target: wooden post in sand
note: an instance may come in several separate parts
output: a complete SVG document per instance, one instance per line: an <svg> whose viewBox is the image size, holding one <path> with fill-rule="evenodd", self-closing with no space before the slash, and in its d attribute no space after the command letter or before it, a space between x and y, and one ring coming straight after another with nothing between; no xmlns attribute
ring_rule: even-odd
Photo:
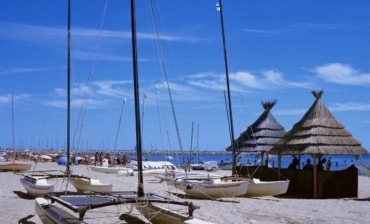
<svg viewBox="0 0 370 224"><path fill-rule="evenodd" d="M281 159L282 155L280 154L278 154L278 180L282 179L281 178Z"/></svg>
<svg viewBox="0 0 370 224"><path fill-rule="evenodd" d="M313 180L314 196L313 194L315 200L316 198L317 200L317 165L316 161L317 155L315 154L313 154Z"/></svg>

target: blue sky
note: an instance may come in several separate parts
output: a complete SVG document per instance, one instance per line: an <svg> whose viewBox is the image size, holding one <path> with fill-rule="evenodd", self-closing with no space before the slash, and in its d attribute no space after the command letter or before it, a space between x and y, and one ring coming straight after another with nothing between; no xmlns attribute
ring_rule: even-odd
<svg viewBox="0 0 370 224"><path fill-rule="evenodd" d="M297 123L315 100L310 91L324 89L322 100L332 113L366 149L370 149L370 105L368 88L370 84L370 9L368 1L357 1L351 4L347 1L266 1L224 0L223 5L230 78L235 138L263 113L261 101L278 100L271 112L287 132ZM220 20L219 14L216 10L216 0L167 1L163 0L152 1L155 15L154 23L148 0L137 0L138 47L141 108L143 115L143 150L176 150L180 148L167 88L166 75L168 79L183 150L224 150L230 143L224 96L226 86ZM15 0L9 1L0 8L0 43L1 47L0 74L0 147L12 148L12 94L14 107L14 148L64 148L66 136L67 38L67 1L39 1ZM115 0L106 1L100 0L72 1L71 46L72 55L71 132L74 148L93 149L134 149L135 141L129 1Z"/></svg>

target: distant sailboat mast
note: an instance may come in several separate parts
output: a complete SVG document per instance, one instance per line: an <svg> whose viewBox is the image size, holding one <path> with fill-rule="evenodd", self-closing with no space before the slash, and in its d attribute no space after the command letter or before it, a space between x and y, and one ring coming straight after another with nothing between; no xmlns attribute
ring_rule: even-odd
<svg viewBox="0 0 370 224"><path fill-rule="evenodd" d="M232 175L236 173L235 167L236 169L236 164L235 160L236 160L234 138L233 118L232 114L231 99L230 86L228 68L228 64L226 46L226 42L224 29L223 14L222 4L222 0L218 0L220 1L216 4L217 9L220 13L221 22L222 34L223 45L224 55L225 70L226 74L228 102L229 115L230 131L231 142L232 150Z"/></svg>
<svg viewBox="0 0 370 224"><path fill-rule="evenodd" d="M70 4L71 6L71 0L68 0L68 40L67 62L67 162L66 173L69 174L70 174L70 69L70 62L71 50L70 52L71 44L71 37L70 33L71 19L71 9Z"/></svg>
<svg viewBox="0 0 370 224"><path fill-rule="evenodd" d="M13 91L12 94L12 148L13 152L12 155L13 153L12 158L13 156L12 160L14 164L15 156L15 139L14 124L14 100Z"/></svg>

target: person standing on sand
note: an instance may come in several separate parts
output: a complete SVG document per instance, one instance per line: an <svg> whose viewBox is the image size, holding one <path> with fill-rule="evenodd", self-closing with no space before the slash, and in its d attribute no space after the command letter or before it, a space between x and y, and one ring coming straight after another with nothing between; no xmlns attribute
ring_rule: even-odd
<svg viewBox="0 0 370 224"><path fill-rule="evenodd" d="M330 171L332 162L331 163L331 158L330 156L326 164L326 171Z"/></svg>
<svg viewBox="0 0 370 224"><path fill-rule="evenodd" d="M99 162L99 154L100 153L96 152L94 158L94 165L97 166Z"/></svg>
<svg viewBox="0 0 370 224"><path fill-rule="evenodd" d="M102 151L99 155L99 165L102 166L103 158L103 153Z"/></svg>

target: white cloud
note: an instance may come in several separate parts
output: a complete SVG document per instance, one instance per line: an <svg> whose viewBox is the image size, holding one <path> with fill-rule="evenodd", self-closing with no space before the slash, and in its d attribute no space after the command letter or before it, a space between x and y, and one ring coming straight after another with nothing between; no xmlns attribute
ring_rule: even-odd
<svg viewBox="0 0 370 224"><path fill-rule="evenodd" d="M251 33L266 34L277 33L281 33L282 31L271 30L267 30L253 29L241 29L242 31Z"/></svg>
<svg viewBox="0 0 370 224"><path fill-rule="evenodd" d="M312 84L307 82L294 82L283 79L283 74L277 71L273 70L266 70L261 72L261 75L257 75L253 73L246 71L234 72L229 74L230 82L230 87L232 91L251 92L254 90L273 90L279 88L295 87L300 88L307 88L312 89ZM217 74L209 72L203 72L205 73L200 73L187 77L190 79L189 84L194 86L203 88L207 89L220 90L226 90L226 78L225 74Z"/></svg>
<svg viewBox="0 0 370 224"><path fill-rule="evenodd" d="M362 73L351 67L350 65L338 63L330 63L324 65L315 67L313 70L317 75L320 78L328 82L329 82L348 85L369 85L370 83L370 73Z"/></svg>
<svg viewBox="0 0 370 224"><path fill-rule="evenodd" d="M60 41L64 40L67 30L63 26L57 27L46 27L24 24L8 23L4 22L0 22L0 38L14 39L31 41L44 44L48 41L50 43L55 43L66 44ZM77 27L72 27L71 32L72 40L76 38L83 38L83 42L76 40L80 43L84 43L87 40L92 40L96 41L96 39L100 34L102 38L118 39L120 40L125 39L132 40L131 31L124 31L104 30L100 33L98 29L92 29ZM204 40L188 35L161 35L158 37L162 40L178 42L199 42ZM137 38L139 39L148 40L157 39L156 33L143 33L137 32Z"/></svg>
<svg viewBox="0 0 370 224"><path fill-rule="evenodd" d="M370 111L370 104L362 103L355 103L349 102L351 103L337 103L332 106L330 106L329 110L332 111Z"/></svg>
<svg viewBox="0 0 370 224"><path fill-rule="evenodd" d="M14 68L4 69L0 70L0 75L16 74L21 73L41 72L45 71L56 70L60 69L60 67L59 67L47 67L43 68Z"/></svg>
<svg viewBox="0 0 370 224"><path fill-rule="evenodd" d="M8 94L4 95L0 95L0 105L8 104L10 105L12 101L15 102L13 101L27 100L31 98L31 95L29 94Z"/></svg>
<svg viewBox="0 0 370 224"><path fill-rule="evenodd" d="M296 23L292 26L296 28L314 29L331 30L345 29L346 27L345 25L341 24L322 23L321 23Z"/></svg>

